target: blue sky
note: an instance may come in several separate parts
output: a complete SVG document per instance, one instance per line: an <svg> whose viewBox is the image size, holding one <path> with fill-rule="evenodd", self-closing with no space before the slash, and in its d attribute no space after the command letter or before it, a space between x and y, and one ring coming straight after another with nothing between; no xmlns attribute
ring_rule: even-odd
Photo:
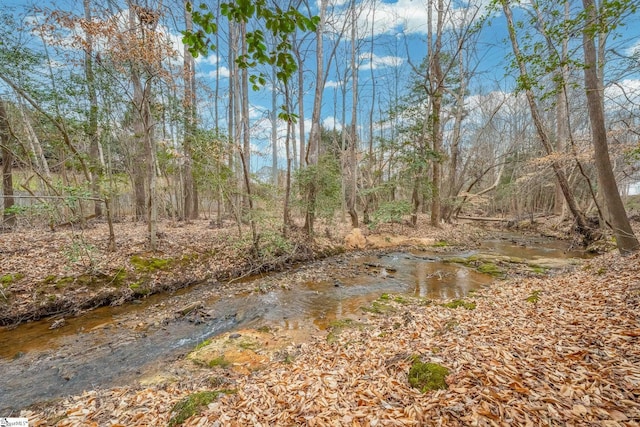
<svg viewBox="0 0 640 427"><path fill-rule="evenodd" d="M381 0L373 7L371 1L360 9L358 24L362 49L359 59L359 121L362 139L368 138L365 129L371 107L372 77L378 90L374 120L390 105L397 89L401 95L405 91L411 75L411 64L419 65L426 52L427 9L424 0L401 0L393 1ZM513 89L514 77L506 71L507 59L512 47L507 42L506 24L503 16L496 14L479 34L477 48L470 58L479 62L469 87L472 95L494 91L509 92ZM324 93L322 120L326 127L341 127L341 103L340 92L344 81L343 74L348 68L348 53L350 46L348 32L337 47L341 55L333 64ZM198 59L198 75L201 84L213 87L216 67L220 73L220 99L202 96L200 102L201 114L206 124L210 119L213 102L217 102L223 117L226 106L226 93L228 70L225 45L220 43L221 62L217 63L214 55ZM253 125L253 140L256 150L270 156L269 137L271 124L266 118L271 105L271 95L270 86L251 94L251 113ZM630 17L618 37L610 40L609 46L614 47L618 53L630 54L634 48L640 50L640 14ZM311 116L315 63L314 52L309 52L304 62L307 91L305 98L305 116L307 123ZM624 89L628 88L640 93L640 79L638 75L639 63L636 71L620 78L619 85L609 92L621 97ZM180 38L173 23L181 22L180 1L175 0L174 18L166 20L166 34L178 48ZM450 22L458 22L483 3L474 4L457 2L448 16ZM330 19L334 27L340 27L345 18L346 4L338 0L331 9ZM44 0L39 6L50 4L65 9L81 9L83 3L79 0ZM346 124L350 123L351 99L350 80L346 82L347 93L346 108ZM4 0L2 8L15 6L18 11L28 2L13 0ZM255 156L252 169L271 161ZM171 8L172 0L164 0L164 6ZM330 50L331 38L327 38L325 49ZM516 16L522 15L522 10L515 9ZM281 136L285 126L280 123ZM306 131L310 130L310 123L306 124Z"/></svg>

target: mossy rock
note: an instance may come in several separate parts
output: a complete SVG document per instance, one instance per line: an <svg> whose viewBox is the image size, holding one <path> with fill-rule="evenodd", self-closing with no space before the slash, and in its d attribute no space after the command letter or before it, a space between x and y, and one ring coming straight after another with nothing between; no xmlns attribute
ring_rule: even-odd
<svg viewBox="0 0 640 427"><path fill-rule="evenodd" d="M488 263L484 263L478 266L477 269L479 272L491 275L497 277L504 276L504 271L499 268L496 264L489 262Z"/></svg>
<svg viewBox="0 0 640 427"><path fill-rule="evenodd" d="M432 390L447 389L448 386L445 380L449 373L448 368L435 363L426 363L422 362L415 357L408 374L408 380L410 385L424 393Z"/></svg>
<svg viewBox="0 0 640 427"><path fill-rule="evenodd" d="M220 394L226 394L231 393L234 391L226 390L221 390L217 391L204 391L192 394L181 400L173 406L172 411L175 415L170 420L168 426L171 427L177 426L182 424L190 417L199 413L204 408L216 399L217 399Z"/></svg>

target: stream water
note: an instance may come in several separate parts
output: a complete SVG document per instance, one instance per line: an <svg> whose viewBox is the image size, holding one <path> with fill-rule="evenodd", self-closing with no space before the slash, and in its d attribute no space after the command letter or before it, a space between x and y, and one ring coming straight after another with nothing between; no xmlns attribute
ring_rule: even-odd
<svg viewBox="0 0 640 427"><path fill-rule="evenodd" d="M492 281L492 277L458 264L443 262L436 254L423 252L390 252L356 257L337 257L324 263L348 263L357 268L358 274L325 281L310 280L292 287L271 286L264 292L256 291L267 278L258 278L221 289L210 284L201 284L171 295L156 295L134 304L117 307L103 307L74 318L68 318L62 328L50 330L51 319L28 323L11 330L0 330L0 416L16 416L20 409L35 403L79 393L85 390L129 383L179 357L207 338L239 328L265 326L313 331L326 328L333 320L359 315L361 307L368 305L384 292L438 299L464 297L468 292ZM582 252L568 250L565 242L545 239L525 240L521 237L510 236L502 239L484 242L478 250L485 253L530 259L562 259L584 257ZM202 308L192 315L177 316L176 311L197 301ZM475 251L441 256L470 256ZM287 272L276 277L286 278Z"/></svg>

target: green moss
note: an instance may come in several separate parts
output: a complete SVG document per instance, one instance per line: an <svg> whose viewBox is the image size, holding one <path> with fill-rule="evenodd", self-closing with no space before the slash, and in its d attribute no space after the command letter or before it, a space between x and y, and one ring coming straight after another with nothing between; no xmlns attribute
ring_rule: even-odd
<svg viewBox="0 0 640 427"><path fill-rule="evenodd" d="M504 273L498 266L493 263L488 262L490 263L484 263L478 266L477 269L479 272L492 275L493 276L502 276L505 274Z"/></svg>
<svg viewBox="0 0 640 427"><path fill-rule="evenodd" d="M423 393L432 390L447 389L448 387L445 381L446 376L449 375L449 370L445 367L441 365L433 363L423 363L416 357L414 357L414 361L408 373L408 379L411 386L419 390Z"/></svg>
<svg viewBox="0 0 640 427"><path fill-rule="evenodd" d="M94 282L94 277L88 274L84 274L79 276L76 278L77 283L84 286L89 286L93 284Z"/></svg>
<svg viewBox="0 0 640 427"><path fill-rule="evenodd" d="M376 301L375 301L368 307L361 307L361 310L365 312L376 314L383 314L390 313L396 311L392 306Z"/></svg>
<svg viewBox="0 0 640 427"><path fill-rule="evenodd" d="M223 368L227 368L229 367L231 363L227 360L225 359L224 355L219 356L213 359L208 362L208 366L212 368L218 367Z"/></svg>
<svg viewBox="0 0 640 427"><path fill-rule="evenodd" d="M597 275L602 275L607 272L607 269L604 267L600 267L596 272Z"/></svg>
<svg viewBox="0 0 640 427"><path fill-rule="evenodd" d="M2 287L7 287L13 283L25 277L24 274L18 273L14 273L12 274L8 274L1 276L0 277L0 283L4 286Z"/></svg>
<svg viewBox="0 0 640 427"><path fill-rule="evenodd" d="M127 271L123 268L122 267L119 271L112 276L111 275L110 281L113 286L120 287L124 282L127 276Z"/></svg>
<svg viewBox="0 0 640 427"><path fill-rule="evenodd" d="M216 399L217 399L220 394L226 394L231 393L234 391L226 390L221 390L217 391L204 391L192 394L175 404L172 409L173 416L170 420L168 426L171 427L177 426L183 424L186 420L192 416L200 413L200 411Z"/></svg>
<svg viewBox="0 0 640 427"><path fill-rule="evenodd" d="M474 302L467 302L463 300L457 299L451 301L447 303L442 304L442 306L447 308L454 309L461 307L463 307L468 310L472 310L476 308L476 303Z"/></svg>
<svg viewBox="0 0 640 427"><path fill-rule="evenodd" d="M266 326L262 326L256 329L257 332L266 333L272 332L270 327L265 325Z"/></svg>
<svg viewBox="0 0 640 427"><path fill-rule="evenodd" d="M537 304L540 298L540 295L541 291L539 290L535 290L524 300L535 305L536 304Z"/></svg>
<svg viewBox="0 0 640 427"><path fill-rule="evenodd" d="M390 300L390 298L389 294L385 293L384 293L378 298L381 300L385 301Z"/></svg>
<svg viewBox="0 0 640 427"><path fill-rule="evenodd" d="M42 284L53 284L57 282L57 276L53 275L48 275L42 280Z"/></svg>
<svg viewBox="0 0 640 427"><path fill-rule="evenodd" d="M168 259L156 258L152 257L150 258L146 258L136 255L135 255L130 258L131 265L132 264L136 270L143 272L151 272L159 270L165 270L170 267L172 260Z"/></svg>
<svg viewBox="0 0 640 427"><path fill-rule="evenodd" d="M194 349L194 351L198 350L204 347L209 345L211 342L211 340L209 339L207 339L203 341L199 343L198 343Z"/></svg>
<svg viewBox="0 0 640 427"><path fill-rule="evenodd" d="M449 246L449 243L445 240L439 240L432 246L437 247L445 247Z"/></svg>
<svg viewBox="0 0 640 427"><path fill-rule="evenodd" d="M410 301L408 299L401 296L397 296L393 299L395 303L402 304L408 304Z"/></svg>
<svg viewBox="0 0 640 427"><path fill-rule="evenodd" d="M67 285L71 284L76 280L72 277L68 276L67 277L63 277L58 279L56 282L56 287L61 288L65 287Z"/></svg>

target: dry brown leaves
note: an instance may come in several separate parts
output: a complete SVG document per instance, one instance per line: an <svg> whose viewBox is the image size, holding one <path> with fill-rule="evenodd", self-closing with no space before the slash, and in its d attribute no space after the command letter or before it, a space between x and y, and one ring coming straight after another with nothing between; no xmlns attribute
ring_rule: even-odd
<svg viewBox="0 0 640 427"><path fill-rule="evenodd" d="M396 314L372 318L365 327L346 330L331 344L320 336L299 348L299 356L291 363L274 362L265 369L235 380L236 394L225 396L210 404L203 413L188 419L186 426L272 426L276 425L341 426L409 426L413 425L454 426L550 425L637 426L640 422L640 255L624 258L612 254L593 261L580 271L555 277L495 283L469 298L477 303L476 310L450 309L437 305L399 305ZM195 390L209 389L200 378L184 378L177 383L147 388L128 388L89 392L41 412L23 412L36 427L58 417L58 426L101 425L164 425L170 417L170 406ZM408 385L407 377L412 355L419 355L422 360L440 363L450 368L449 389L422 394Z"/></svg>

